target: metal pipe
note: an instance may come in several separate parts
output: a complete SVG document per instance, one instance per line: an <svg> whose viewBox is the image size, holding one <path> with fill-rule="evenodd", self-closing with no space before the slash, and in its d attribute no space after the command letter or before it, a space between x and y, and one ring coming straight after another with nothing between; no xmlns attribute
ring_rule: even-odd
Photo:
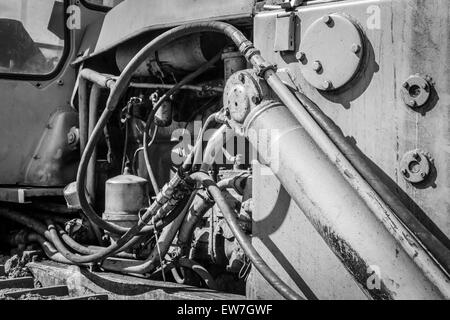
<svg viewBox="0 0 450 320"><path fill-rule="evenodd" d="M86 80L91 82L102 88L106 89L110 89L114 87L115 81L113 76L100 73L93 70L87 68L83 68L80 72L80 79Z"/></svg>
<svg viewBox="0 0 450 320"><path fill-rule="evenodd" d="M148 83L140 83L132 82L128 85L133 88L154 89L164 89L168 90L173 88L176 84L170 84ZM221 87L214 87L194 85L184 85L180 87L179 86L179 90L186 90L199 91L199 92L207 90L208 91L213 91L221 93L223 92L223 88Z"/></svg>
<svg viewBox="0 0 450 320"><path fill-rule="evenodd" d="M80 151L81 156L85 149L88 139L88 84L85 78L80 76L79 80L78 95L78 102L79 100L78 107L79 119Z"/></svg>
<svg viewBox="0 0 450 320"><path fill-rule="evenodd" d="M450 270L450 250L420 222L417 218L387 186L378 176L374 170L355 148L352 144L350 144L337 126L323 112L317 105L303 94L299 92L294 92L297 98L322 129L361 175L396 214L401 220L416 236L446 270L448 273Z"/></svg>
<svg viewBox="0 0 450 320"><path fill-rule="evenodd" d="M273 101L265 101L252 111L246 119L244 125L246 135L258 153L258 160L271 168L286 190L308 218L336 255L353 275L370 297L377 299L404 298L419 299L450 297L449 279L420 246L389 209L385 207L374 191L369 187L332 143L328 139L295 98L297 115L307 116L314 122L305 121L305 127L299 124L290 111L293 103L290 96L283 96L286 90L290 93L284 85L278 86L277 81L270 81L285 102L291 103L289 111L284 105ZM368 269L374 265L380 268L383 275L380 290L367 290ZM258 133L265 130L271 133L268 138L259 138ZM399 250L399 244L406 250Z"/></svg>
<svg viewBox="0 0 450 320"><path fill-rule="evenodd" d="M281 80L273 69L269 68L264 71L264 78L272 89L312 139L322 151L337 168L342 175L350 184L364 201L378 219L401 246L407 254L422 271L425 275L441 292L445 297L450 297L450 285L449 276L424 249L421 244L415 237L399 220L393 211L387 205L383 200L361 176L358 172L314 120L295 96ZM254 59L264 66L266 64L262 58L256 55Z"/></svg>
<svg viewBox="0 0 450 320"><path fill-rule="evenodd" d="M89 108L89 114L88 135L89 139L92 135L92 133L97 122L98 116L97 117L98 112L101 94L101 87L94 83L92 87L90 95ZM92 155L89 162L86 177L87 181L86 184L86 188L93 204L95 204L96 195L95 194L95 169L97 157L97 148L94 148Z"/></svg>

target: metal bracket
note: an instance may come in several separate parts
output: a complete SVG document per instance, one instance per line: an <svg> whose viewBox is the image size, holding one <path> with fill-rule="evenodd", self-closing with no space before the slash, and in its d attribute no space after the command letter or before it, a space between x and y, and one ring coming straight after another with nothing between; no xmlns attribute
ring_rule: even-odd
<svg viewBox="0 0 450 320"><path fill-rule="evenodd" d="M295 12L288 12L282 13L277 15L276 21L276 25L274 49L275 52L292 51L294 50L295 42Z"/></svg>

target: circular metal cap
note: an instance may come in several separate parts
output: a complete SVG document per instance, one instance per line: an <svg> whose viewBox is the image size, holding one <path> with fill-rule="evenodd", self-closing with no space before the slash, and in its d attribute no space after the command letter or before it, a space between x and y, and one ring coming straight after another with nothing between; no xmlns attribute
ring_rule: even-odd
<svg viewBox="0 0 450 320"><path fill-rule="evenodd" d="M233 120L239 123L243 122L249 113L252 107L259 104L263 97L263 95L266 90L255 76L253 70L244 70L233 73L227 81L224 89L223 100L224 106L229 110L230 116Z"/></svg>
<svg viewBox="0 0 450 320"><path fill-rule="evenodd" d="M302 73L307 82L316 88L322 90L330 90L337 89L343 86L352 79L359 69L364 51L363 40L361 33L356 25L350 19L338 14L331 14L318 19L307 28L300 44L299 51L304 53L304 57L299 63Z"/></svg>

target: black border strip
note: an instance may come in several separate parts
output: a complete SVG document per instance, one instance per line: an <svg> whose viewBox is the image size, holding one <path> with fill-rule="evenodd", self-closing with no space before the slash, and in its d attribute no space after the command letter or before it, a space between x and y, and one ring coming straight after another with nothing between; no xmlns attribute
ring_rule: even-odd
<svg viewBox="0 0 450 320"><path fill-rule="evenodd" d="M70 3L70 0L64 0L64 13L63 17L64 21L63 20L64 28L64 48L63 53L59 62L57 66L51 73L47 74L31 74L9 73L0 73L0 79L21 80L33 80L40 81L50 80L56 77L61 71L66 63L68 57L71 50L71 37L69 28L67 28L66 22L69 17L67 13L67 9Z"/></svg>

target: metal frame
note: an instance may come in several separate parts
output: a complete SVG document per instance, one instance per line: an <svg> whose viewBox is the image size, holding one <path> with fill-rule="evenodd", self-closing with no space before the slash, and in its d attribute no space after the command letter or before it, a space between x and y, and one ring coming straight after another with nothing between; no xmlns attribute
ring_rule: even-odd
<svg viewBox="0 0 450 320"><path fill-rule="evenodd" d="M71 35L70 31L66 26L66 22L68 17L67 10L70 4L70 0L63 0L64 6L64 27L65 25L64 32L64 46L63 53L59 62L57 66L51 73L47 74L30 74L8 73L0 73L0 79L17 80L49 80L55 78L61 71L66 63L68 57L70 52L71 46Z"/></svg>

